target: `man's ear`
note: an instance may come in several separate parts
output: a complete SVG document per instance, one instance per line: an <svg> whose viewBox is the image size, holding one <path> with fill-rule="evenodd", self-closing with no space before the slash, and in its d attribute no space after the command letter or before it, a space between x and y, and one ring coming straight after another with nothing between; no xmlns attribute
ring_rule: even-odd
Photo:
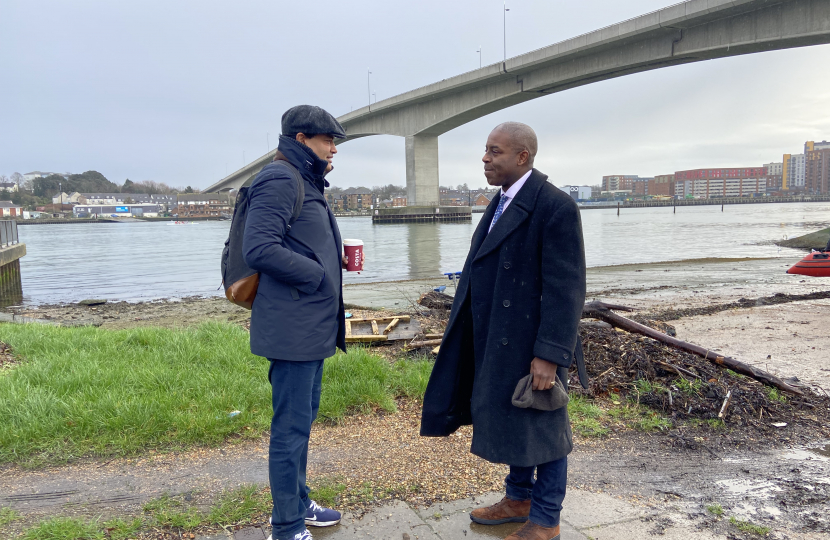
<svg viewBox="0 0 830 540"><path fill-rule="evenodd" d="M295 136L295 140L296 140L302 144L306 144L306 141L308 138L305 134L301 133L297 133Z"/></svg>
<svg viewBox="0 0 830 540"><path fill-rule="evenodd" d="M522 166L527 164L529 159L529 152L526 150L521 151L518 155L517 165Z"/></svg>

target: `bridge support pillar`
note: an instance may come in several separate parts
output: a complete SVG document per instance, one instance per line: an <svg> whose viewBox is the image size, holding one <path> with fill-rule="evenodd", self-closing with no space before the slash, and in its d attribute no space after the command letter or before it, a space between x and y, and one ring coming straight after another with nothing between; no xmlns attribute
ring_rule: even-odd
<svg viewBox="0 0 830 540"><path fill-rule="evenodd" d="M407 206L440 206L438 156L438 136L405 136L407 199Z"/></svg>

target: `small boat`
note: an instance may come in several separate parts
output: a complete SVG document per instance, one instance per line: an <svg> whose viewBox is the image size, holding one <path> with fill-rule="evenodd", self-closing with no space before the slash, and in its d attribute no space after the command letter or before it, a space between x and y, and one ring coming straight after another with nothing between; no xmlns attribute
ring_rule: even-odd
<svg viewBox="0 0 830 540"><path fill-rule="evenodd" d="M830 277L830 251L818 251L814 250L800 261L788 269L787 273L805 275L815 277Z"/></svg>

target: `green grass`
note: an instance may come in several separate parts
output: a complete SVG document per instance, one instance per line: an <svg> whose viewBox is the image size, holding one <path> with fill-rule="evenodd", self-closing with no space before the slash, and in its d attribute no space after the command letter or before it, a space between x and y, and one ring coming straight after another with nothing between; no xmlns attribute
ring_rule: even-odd
<svg viewBox="0 0 830 540"><path fill-rule="evenodd" d="M772 401L776 401L784 403L787 401L788 397L776 388L767 386L764 386L763 389L768 398Z"/></svg>
<svg viewBox="0 0 830 540"><path fill-rule="evenodd" d="M723 507L719 504L711 504L713 505L708 505L706 508L708 512L718 517L722 516L724 513Z"/></svg>
<svg viewBox="0 0 830 540"><path fill-rule="evenodd" d="M691 381L682 377L680 377L674 381L674 384L679 391L684 394L688 396L692 396L698 394L703 385L702 381L698 379L695 379Z"/></svg>
<svg viewBox="0 0 830 540"><path fill-rule="evenodd" d="M763 526L757 525L751 522L737 519L734 517L730 517L729 522L740 530L744 532L755 534L761 536L765 536L769 533L771 529Z"/></svg>
<svg viewBox="0 0 830 540"><path fill-rule="evenodd" d="M16 368L0 372L0 418L0 462L16 462L32 465L67 461L84 455L101 456L129 455L152 449L168 449L198 444L215 445L232 436L257 437L269 428L271 416L271 392L267 377L267 361L249 353L248 333L233 324L207 323L192 329L167 329L145 328L115 331L89 327L67 328L37 325L0 325L0 338L23 360ZM351 348L348 354L339 353L325 362L320 418L338 420L352 412L381 408L392 412L397 396L422 397L432 368L432 362L403 360L393 364L363 348ZM242 414L229 419L228 412L239 410Z"/></svg>
<svg viewBox="0 0 830 540"><path fill-rule="evenodd" d="M313 481L314 486L310 492L309 497L324 507L330 507L335 506L339 496L346 488L345 484L341 483L338 479L326 478L321 478Z"/></svg>
<svg viewBox="0 0 830 540"><path fill-rule="evenodd" d="M0 526L4 526L20 518L20 514L13 509L8 507L0 507Z"/></svg>
<svg viewBox="0 0 830 540"><path fill-rule="evenodd" d="M136 537L143 525L141 518L135 518L129 521L126 521L121 518L115 518L108 521L104 522L103 526L108 533L109 540L127 540Z"/></svg>
<svg viewBox="0 0 830 540"><path fill-rule="evenodd" d="M269 490L256 485L246 485L234 490L228 490L222 493L217 501L211 509L206 519L210 524L225 525L245 523L250 523L253 518L264 513L270 513L272 506L272 498Z"/></svg>
<svg viewBox="0 0 830 540"><path fill-rule="evenodd" d="M600 437L608 434L609 430L601 424L601 420L605 413L596 405L589 400L579 395L575 395L570 398L568 405L568 411L572 426L572 429L582 436L587 437Z"/></svg>
<svg viewBox="0 0 830 540"><path fill-rule="evenodd" d="M75 518L57 517L51 519L42 521L37 525L25 531L21 538L24 540L103 540L106 534L101 530L100 525L97 521L91 521Z"/></svg>

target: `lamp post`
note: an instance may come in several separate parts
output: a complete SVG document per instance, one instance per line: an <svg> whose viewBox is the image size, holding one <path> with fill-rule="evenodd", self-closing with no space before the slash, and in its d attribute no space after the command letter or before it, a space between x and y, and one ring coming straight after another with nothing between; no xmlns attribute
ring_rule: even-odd
<svg viewBox="0 0 830 540"><path fill-rule="evenodd" d="M62 184L63 183L59 182L59 186L60 202L60 211L62 214L63 207L62 209L63 204L62 193Z"/></svg>
<svg viewBox="0 0 830 540"><path fill-rule="evenodd" d="M367 89L369 101L369 102L370 107L372 102L371 99L371 92L370 77L372 73L367 67Z"/></svg>
<svg viewBox="0 0 830 540"><path fill-rule="evenodd" d="M476 52L478 53L480 62L480 69L482 66L482 59L481 55L482 51L482 47L480 46L478 50Z"/></svg>
<svg viewBox="0 0 830 540"><path fill-rule="evenodd" d="M504 1L503 24L503 30L504 52L504 60L506 63L506 14L509 10L509 8L506 8L506 0Z"/></svg>

